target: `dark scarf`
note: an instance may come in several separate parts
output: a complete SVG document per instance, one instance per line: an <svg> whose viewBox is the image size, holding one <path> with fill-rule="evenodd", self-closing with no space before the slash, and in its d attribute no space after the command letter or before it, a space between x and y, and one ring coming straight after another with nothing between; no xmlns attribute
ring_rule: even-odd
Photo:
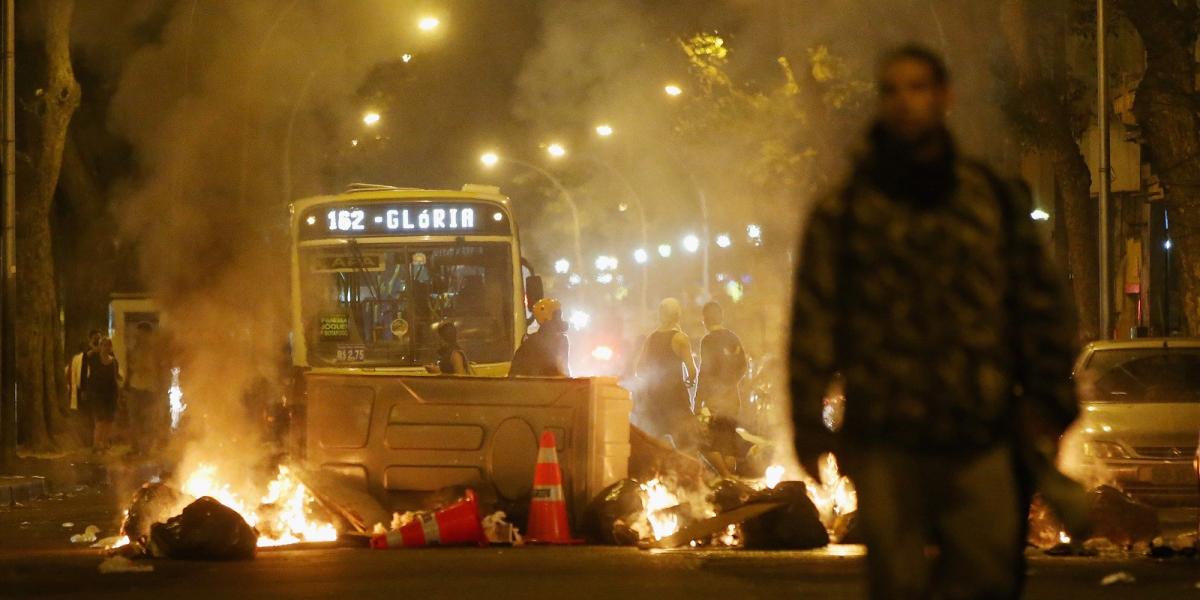
<svg viewBox="0 0 1200 600"><path fill-rule="evenodd" d="M954 191L957 185L955 166L957 155L953 140L949 132L944 129L930 135L940 137L941 153L932 160L917 160L914 144L897 139L885 130L881 124L875 124L868 133L868 150L857 166L858 174L877 187L889 197L921 207L933 207L943 205Z"/></svg>

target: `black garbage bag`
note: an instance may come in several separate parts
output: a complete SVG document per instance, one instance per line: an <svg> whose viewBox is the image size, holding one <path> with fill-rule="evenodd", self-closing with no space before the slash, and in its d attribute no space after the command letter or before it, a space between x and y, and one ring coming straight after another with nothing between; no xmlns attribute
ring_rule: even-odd
<svg viewBox="0 0 1200 600"><path fill-rule="evenodd" d="M718 512L725 512L746 504L751 497L755 495L755 490L742 482L732 479L723 479L713 486L709 498Z"/></svg>
<svg viewBox="0 0 1200 600"><path fill-rule="evenodd" d="M623 545L635 545L639 540L639 535L629 526L644 508L639 481L632 479L622 479L606 488L591 501L585 510L582 527L583 534L591 543Z"/></svg>
<svg viewBox="0 0 1200 600"><path fill-rule="evenodd" d="M146 541L150 534L151 526L156 523L164 523L178 511L185 498L179 491L163 483L146 483L134 493L124 521L121 527L121 535L127 536L133 542Z"/></svg>
<svg viewBox="0 0 1200 600"><path fill-rule="evenodd" d="M254 558L258 532L247 524L241 515L210 497L205 496L184 508L181 514L151 527L150 541L147 550L152 557L161 558L211 560L241 560Z"/></svg>
<svg viewBox="0 0 1200 600"><path fill-rule="evenodd" d="M786 502L780 508L743 522L744 546L749 549L809 549L823 547L830 543L829 534L820 520L818 510L808 497L805 484L801 482L782 482L773 489L765 490L754 495L751 500L755 502Z"/></svg>
<svg viewBox="0 0 1200 600"><path fill-rule="evenodd" d="M1126 546L1141 542L1149 542L1159 535L1160 525L1157 509L1140 502L1112 486L1102 485L1088 492L1088 500L1090 504L1090 517L1092 524L1092 537L1108 539L1116 545Z"/></svg>

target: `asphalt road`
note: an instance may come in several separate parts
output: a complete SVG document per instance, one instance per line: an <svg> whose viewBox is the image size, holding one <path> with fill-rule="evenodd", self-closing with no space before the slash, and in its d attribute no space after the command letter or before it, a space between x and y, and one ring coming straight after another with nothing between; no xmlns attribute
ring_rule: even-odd
<svg viewBox="0 0 1200 600"><path fill-rule="evenodd" d="M51 597L68 596L177 599L192 598L336 597L341 598L580 598L663 599L678 598L854 598L863 596L861 547L838 547L816 552L686 551L651 552L628 548L590 547L457 548L381 551L345 548L264 550L251 562L138 561L154 567L150 573L101 574L97 569L103 558L98 551L71 546L67 538L92 523L102 528L102 535L112 534L119 519L116 497L105 486L66 489L62 495L26 506L0 510L0 598ZM1200 598L1200 561L1193 559L1164 560L1032 557L1027 598L1110 598ZM1130 584L1101 586L1104 575L1127 570L1137 581Z"/></svg>

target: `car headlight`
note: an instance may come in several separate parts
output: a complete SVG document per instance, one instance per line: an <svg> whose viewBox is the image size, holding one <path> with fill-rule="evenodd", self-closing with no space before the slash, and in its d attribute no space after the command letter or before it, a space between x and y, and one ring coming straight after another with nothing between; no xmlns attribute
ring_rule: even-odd
<svg viewBox="0 0 1200 600"><path fill-rule="evenodd" d="M1089 441L1083 443L1083 449L1085 456L1101 459L1126 459L1131 458L1121 445L1111 442Z"/></svg>

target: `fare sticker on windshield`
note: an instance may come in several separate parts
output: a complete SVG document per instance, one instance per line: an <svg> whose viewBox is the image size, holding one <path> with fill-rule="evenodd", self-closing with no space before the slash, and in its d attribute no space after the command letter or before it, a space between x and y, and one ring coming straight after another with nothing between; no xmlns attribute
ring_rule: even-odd
<svg viewBox="0 0 1200 600"><path fill-rule="evenodd" d="M319 256L313 268L313 272L326 273L357 272L361 271L376 272L385 270L385 260L382 254L355 254L328 254Z"/></svg>

